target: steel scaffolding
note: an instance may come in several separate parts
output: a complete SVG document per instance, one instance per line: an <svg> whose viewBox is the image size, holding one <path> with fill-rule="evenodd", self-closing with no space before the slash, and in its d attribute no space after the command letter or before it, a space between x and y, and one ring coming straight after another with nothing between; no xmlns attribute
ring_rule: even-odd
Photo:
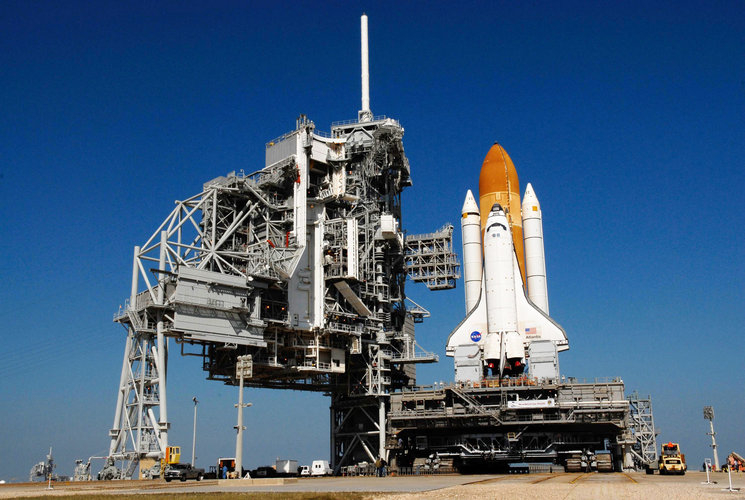
<svg viewBox="0 0 745 500"><path fill-rule="evenodd" d="M266 166L249 174L233 172L205 183L200 193L177 203L175 207L144 244L135 248L130 300L113 317L128 330L109 456L124 463L121 475L131 478L139 461L162 458L168 445L166 373L169 337L178 340L182 354L200 357L208 379L237 385L235 366L239 356L252 355L253 375L245 379L244 386L315 391L331 394L332 466L385 456L385 422L390 393L415 385L415 363L437 361L437 356L422 349L415 340L414 325L430 314L406 298L407 254L411 254L401 230L401 191L411 185L409 164L402 145L403 129L397 121L385 117L335 124L329 134L317 133L313 122L300 115L294 130L266 144ZM418 256L415 273L430 265L438 274L436 289L457 276L449 227L428 238L413 239L419 252L432 247L437 263Z"/></svg>
<svg viewBox="0 0 745 500"><path fill-rule="evenodd" d="M633 452L637 468L644 468L645 464L651 464L657 461L658 457L658 452L656 440L657 432L655 428L652 407L651 395L644 398L640 397L636 391L627 397L630 407L630 428L635 441L633 448Z"/></svg>
<svg viewBox="0 0 745 500"><path fill-rule="evenodd" d="M424 282L430 290L453 289L456 285L456 281L460 276L458 256L453 252L452 243L453 225L447 224L434 233L407 235L405 240L406 248L405 260L409 277L415 282Z"/></svg>

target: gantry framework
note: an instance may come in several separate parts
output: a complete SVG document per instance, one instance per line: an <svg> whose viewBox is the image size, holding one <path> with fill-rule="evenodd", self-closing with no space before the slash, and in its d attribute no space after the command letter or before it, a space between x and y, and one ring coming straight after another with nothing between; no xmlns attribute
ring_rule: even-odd
<svg viewBox="0 0 745 500"><path fill-rule="evenodd" d="M453 225L447 224L434 233L406 236L406 265L413 282L424 282L430 290L450 289L455 287L455 280L460 277L458 256L453 252L452 243Z"/></svg>
<svg viewBox="0 0 745 500"><path fill-rule="evenodd" d="M629 449L629 456L625 458L629 466L633 465L636 468L643 468L658 461L658 450L656 440L657 432L655 427L652 407L651 396L641 397L637 392L634 392L627 397L630 407L630 421L631 431L635 440L634 446Z"/></svg>
<svg viewBox="0 0 745 500"><path fill-rule="evenodd" d="M176 203L175 208L144 244L135 248L130 299L114 316L128 331L109 455L123 463L123 477L132 477L138 462L163 457L168 443L166 372L169 338L174 338L182 354L200 357L208 379L236 385L235 367L238 356L251 354L254 373L245 386L325 392L331 395L331 459L335 467L385 454L386 411L390 394L415 384L415 363L437 361L437 356L421 349L415 339L414 324L430 314L424 308L406 299L404 288L407 273L419 281L426 266L436 271L435 289L454 288L459 269L452 253L452 227L433 238L406 239L401 228L401 191L411 185L410 168L402 146L403 129L397 121L385 117L333 123L330 135L317 131L313 122L301 115L294 130L266 144L266 166L250 174L232 173L206 182L201 193ZM409 248L409 241L433 241L435 251L417 257L415 266L407 269L407 256L422 254L422 243Z"/></svg>

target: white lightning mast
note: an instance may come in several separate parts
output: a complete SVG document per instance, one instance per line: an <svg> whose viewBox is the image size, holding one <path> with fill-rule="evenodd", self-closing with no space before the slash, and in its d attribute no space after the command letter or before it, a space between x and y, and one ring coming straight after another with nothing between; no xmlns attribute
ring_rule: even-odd
<svg viewBox="0 0 745 500"><path fill-rule="evenodd" d="M372 121L373 116L370 109L369 86L369 60L368 37L368 19L365 13L361 17L361 86L362 90L361 109L358 113L358 118L360 122L368 122Z"/></svg>

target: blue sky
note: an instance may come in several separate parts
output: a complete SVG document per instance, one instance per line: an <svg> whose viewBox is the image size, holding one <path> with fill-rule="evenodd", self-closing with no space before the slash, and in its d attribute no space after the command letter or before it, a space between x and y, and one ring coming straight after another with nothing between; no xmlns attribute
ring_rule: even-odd
<svg viewBox="0 0 745 500"><path fill-rule="evenodd" d="M523 187L531 181L543 207L551 314L567 331L572 349L560 357L563 374L580 377L623 377L628 390L652 395L660 440L679 441L693 466L710 455L702 406L714 405L721 458L732 450L745 451L743 390L743 226L745 83L742 49L745 44L745 13L741 2L341 2L8 2L0 4L0 271L0 297L0 479L23 480L52 444L61 473L71 474L75 459L107 453L126 331L110 319L130 291L132 247L144 242L173 207L173 201L198 193L203 182L234 170L252 171L263 166L265 142L293 128L296 115L305 113L324 131L332 121L355 118L360 105L359 15L366 11L370 24L371 109L402 121L414 185L404 192L404 227L409 233L428 232L447 222L458 223L466 189L477 190L480 165L492 142L499 141L513 157ZM328 399L316 394L250 390L245 459L250 466L269 464L277 457L307 461L328 456ZM171 442L191 453L192 395L200 398L197 461L205 467L234 452L235 388L204 380L198 360L172 354L169 364L169 415L172 420ZM464 312L461 282L456 290L435 293L409 283L408 294L433 314L417 331L419 344L441 355L441 363L419 368L419 383L453 380L452 361L444 356L445 340Z"/></svg>

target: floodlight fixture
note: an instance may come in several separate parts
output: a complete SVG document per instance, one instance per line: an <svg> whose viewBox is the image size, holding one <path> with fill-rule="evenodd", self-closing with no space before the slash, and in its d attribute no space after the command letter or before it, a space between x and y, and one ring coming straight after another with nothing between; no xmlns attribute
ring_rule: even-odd
<svg viewBox="0 0 745 500"><path fill-rule="evenodd" d="M713 407L711 406L704 406L703 410L703 414L705 419L711 421L714 419L714 414Z"/></svg>

